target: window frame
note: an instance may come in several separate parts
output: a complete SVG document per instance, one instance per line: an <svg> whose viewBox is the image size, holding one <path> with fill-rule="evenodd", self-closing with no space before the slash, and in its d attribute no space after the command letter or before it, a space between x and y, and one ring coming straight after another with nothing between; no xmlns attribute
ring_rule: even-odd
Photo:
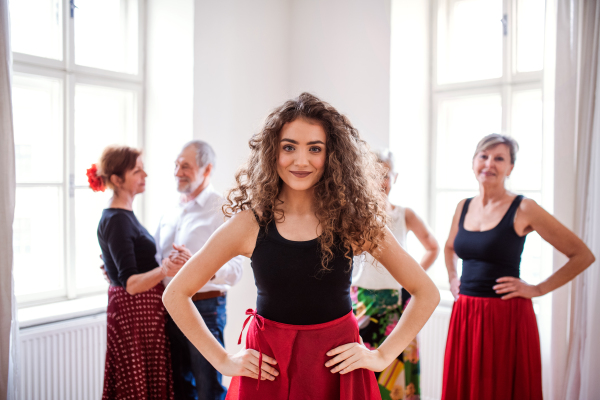
<svg viewBox="0 0 600 400"><path fill-rule="evenodd" d="M439 218L437 211L438 194L442 192L465 191L470 189L438 188L437 176L438 124L441 102L445 99L474 95L479 95L499 93L502 107L501 130L497 133L511 132L512 118L512 95L516 91L539 90L543 97L544 92L543 77L544 70L523 72L518 72L516 68L517 40L517 26L515 19L517 12L518 0L502 0L503 15L506 19L506 34L503 35L502 48L503 55L502 76L498 78L464 82L438 83L438 18L441 4L452 0L433 0L430 17L431 35L430 60L431 60L430 91L430 101L431 107L429 137L429 157L430 161L428 189L429 199L427 211L430 223L434 231L438 230L437 222ZM551 182L553 178L553 169L549 166L551 156L549 142L553 140L550 133L543 128L542 135L542 177L540 190L519 190L520 194L539 193L541 200L541 205L551 213L553 205ZM440 280L438 271L432 278L441 290L449 290L449 284L446 278ZM545 248L542 255L542 260L547 260L553 256ZM548 268L543 268L542 275L549 275L552 270L551 263ZM444 264L443 256L435 262ZM441 243L445 243L447 237L439 238ZM539 123L544 127L544 116Z"/></svg>
<svg viewBox="0 0 600 400"><path fill-rule="evenodd" d="M75 235L75 189L84 188L75 184L75 173L74 168L75 154L74 150L75 136L74 125L75 121L74 108L75 88L77 84L82 84L121 89L135 92L137 100L137 147L144 149L145 141L145 73L146 11L147 7L146 0L137 0L138 6L138 68L137 73L131 74L100 69L75 64L74 49L74 20L71 16L72 9L75 5L73 0L62 0L62 61L12 51L14 73L61 79L63 148L62 183L17 183L15 187L60 187L62 192L62 211L63 227L62 232L64 265L63 269L64 289L17 296L17 304L19 308L51 303L96 295L106 291L106 286L101 286L78 290L76 286ZM144 200L142 196L137 202L141 220L144 220Z"/></svg>

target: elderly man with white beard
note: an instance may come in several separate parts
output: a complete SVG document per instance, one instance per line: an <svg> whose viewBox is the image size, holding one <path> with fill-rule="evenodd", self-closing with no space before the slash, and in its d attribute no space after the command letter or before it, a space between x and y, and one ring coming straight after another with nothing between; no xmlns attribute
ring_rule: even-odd
<svg viewBox="0 0 600 400"><path fill-rule="evenodd" d="M169 273L163 282L166 286L172 278L188 259L203 246L212 234L224 221L221 209L223 198L214 188L211 183L211 173L215 165L215 153L209 144L203 141L195 140L185 145L175 161L175 175L177 183L177 190L182 194L179 204L166 212L161 219L155 237L157 248L157 259ZM175 399L223 400L226 395L226 389L222 384L222 376L200 353L184 335L169 316L167 322L167 331L171 344ZM223 333L226 322L226 292L242 278L242 259L238 256L231 260L220 269L213 278L192 297L193 302L216 339L223 345Z"/></svg>

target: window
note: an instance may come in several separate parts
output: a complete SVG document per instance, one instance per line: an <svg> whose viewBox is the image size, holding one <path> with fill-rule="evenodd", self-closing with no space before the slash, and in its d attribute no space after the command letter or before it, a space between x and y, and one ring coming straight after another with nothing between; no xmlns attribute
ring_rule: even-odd
<svg viewBox="0 0 600 400"><path fill-rule="evenodd" d="M478 194L478 186L471 169L471 160L477 143L485 134L502 133L512 136L519 142L520 148L514 170L507 184L509 190L528 196L547 208L552 208L544 183L553 170L547 165L549 159L544 152L544 143L553 139L545 136L542 127L542 79L544 36L544 0L438 0L433 25L433 46L432 107L431 192L430 216L436 236L442 244L447 237L456 205L461 199ZM522 261L521 278L532 283L537 283L550 272L550 263L541 262L551 254L539 236L535 233L528 235ZM443 257L439 257L431 270L431 276L440 288L449 289Z"/></svg>
<svg viewBox="0 0 600 400"><path fill-rule="evenodd" d="M17 189L14 227L15 291L20 306L69 299L105 291L107 285L98 269L100 251L95 231L102 211L109 199L109 193L93 193L87 186L86 169L99 158L103 148L110 144L125 144L142 148L143 86L142 62L143 58L142 0L11 0L9 6L11 21L11 44L14 58L13 101ZM142 205L134 204L138 216Z"/></svg>

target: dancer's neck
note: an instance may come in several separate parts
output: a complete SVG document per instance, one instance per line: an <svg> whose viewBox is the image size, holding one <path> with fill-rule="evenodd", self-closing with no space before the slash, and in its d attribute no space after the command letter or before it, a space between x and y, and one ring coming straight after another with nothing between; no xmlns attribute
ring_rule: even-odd
<svg viewBox="0 0 600 400"><path fill-rule="evenodd" d="M115 192L111 200L110 204L110 208L116 208L123 209L131 211L133 210L132 204L133 204L134 195L127 193L119 193Z"/></svg>
<svg viewBox="0 0 600 400"><path fill-rule="evenodd" d="M501 185L486 185L480 184L480 189L479 187L481 201L484 206L490 203L495 203L501 201L508 193L506 189L503 184Z"/></svg>
<svg viewBox="0 0 600 400"><path fill-rule="evenodd" d="M278 198L284 203L276 207L282 209L285 213L298 215L301 214L314 214L314 188L309 188L311 189L301 191L295 190L284 184Z"/></svg>

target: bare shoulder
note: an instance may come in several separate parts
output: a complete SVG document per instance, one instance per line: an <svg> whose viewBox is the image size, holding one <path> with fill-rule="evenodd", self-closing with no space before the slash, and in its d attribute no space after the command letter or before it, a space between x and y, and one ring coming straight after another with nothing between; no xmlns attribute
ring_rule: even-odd
<svg viewBox="0 0 600 400"><path fill-rule="evenodd" d="M525 216L529 218L533 218L541 216L548 213L533 199L524 197L520 204L519 203L518 212Z"/></svg>
<svg viewBox="0 0 600 400"><path fill-rule="evenodd" d="M465 198L458 202L455 212L455 214L460 214L462 211L465 204L468 199Z"/></svg>
<svg viewBox="0 0 600 400"><path fill-rule="evenodd" d="M450 229L458 229L459 220L467 199L463 199L457 204L455 212L452 222L452 228Z"/></svg>
<svg viewBox="0 0 600 400"><path fill-rule="evenodd" d="M218 229L223 237L239 246L239 254L249 257L252 255L256 242L259 230L259 225L252 210L246 210L235 214Z"/></svg>
<svg viewBox="0 0 600 400"><path fill-rule="evenodd" d="M414 230L414 225L420 221L420 220L419 216L410 208L406 207L404 209L404 218L406 225L409 230Z"/></svg>
<svg viewBox="0 0 600 400"><path fill-rule="evenodd" d="M229 229L238 231L238 230L246 233L250 231L254 231L258 232L259 226L254 213L252 210L248 209L237 213L232 216L225 224L229 225Z"/></svg>

